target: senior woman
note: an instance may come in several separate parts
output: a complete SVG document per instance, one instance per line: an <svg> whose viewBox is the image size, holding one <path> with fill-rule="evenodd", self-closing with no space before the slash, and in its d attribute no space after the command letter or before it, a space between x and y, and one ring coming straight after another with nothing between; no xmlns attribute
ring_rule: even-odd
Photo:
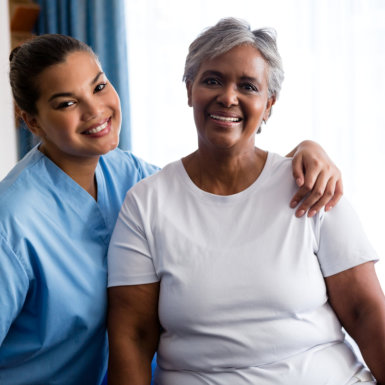
<svg viewBox="0 0 385 385"><path fill-rule="evenodd" d="M268 119L281 87L283 72L274 36L269 30L252 31L244 21L228 18L202 33L191 45L186 62L184 78L187 86L188 102L193 109L198 136L197 151L167 166L158 174L138 183L127 195L112 237L109 252L109 331L110 351L109 384L150 384L150 359L157 348L158 367L154 384L164 385L243 384L338 385L376 382L385 384L385 301L373 267L376 258L351 207L345 200L330 213L322 213L312 217L295 218L286 203L295 190L290 171L290 160L255 147L255 135ZM358 343L372 375L359 361L344 339L342 325Z"/></svg>

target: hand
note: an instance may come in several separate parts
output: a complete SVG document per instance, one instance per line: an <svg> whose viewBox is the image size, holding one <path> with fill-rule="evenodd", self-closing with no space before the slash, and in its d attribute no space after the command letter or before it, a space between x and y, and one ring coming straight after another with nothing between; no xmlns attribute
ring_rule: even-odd
<svg viewBox="0 0 385 385"><path fill-rule="evenodd" d="M291 200L290 207L295 208L300 204L295 213L297 217L302 217L307 211L309 217L314 216L325 205L325 211L329 210L337 204L343 193L343 185L340 171L335 165L320 145L312 141L308 140L300 143L288 156L293 155L293 175L299 188L297 192Z"/></svg>

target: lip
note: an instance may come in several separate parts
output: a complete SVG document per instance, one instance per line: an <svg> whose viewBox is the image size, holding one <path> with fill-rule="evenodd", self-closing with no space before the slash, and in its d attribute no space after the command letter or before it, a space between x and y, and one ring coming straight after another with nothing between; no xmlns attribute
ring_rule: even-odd
<svg viewBox="0 0 385 385"><path fill-rule="evenodd" d="M96 138L104 136L108 134L111 130L111 117L108 118L89 127L81 133L89 137L96 137ZM93 130L96 132L91 132Z"/></svg>
<svg viewBox="0 0 385 385"><path fill-rule="evenodd" d="M240 124L243 120L242 116L236 113L219 111L213 111L208 113L208 117L209 119L217 124L226 125Z"/></svg>

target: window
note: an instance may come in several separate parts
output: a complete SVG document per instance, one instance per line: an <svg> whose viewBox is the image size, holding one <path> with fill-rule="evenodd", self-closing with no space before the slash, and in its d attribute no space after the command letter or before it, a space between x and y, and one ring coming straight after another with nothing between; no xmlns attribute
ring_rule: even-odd
<svg viewBox="0 0 385 385"><path fill-rule="evenodd" d="M139 2L127 1L127 17L129 41L131 116L133 144L133 152L147 160L161 166L196 150L196 133L191 109L187 105L186 93L182 78L185 57L190 43L204 28L213 25L222 17L232 16L246 19L253 28L274 27L277 32L279 49L283 59L285 75L281 96L276 104L271 118L256 139L256 146L284 154L305 138L316 140L325 148L344 173L345 195L354 205L379 256L385 256L382 219L385 215L383 203L385 154L385 123L383 109L385 97L385 3L380 0L333 0L317 1L299 0L285 1L240 0L236 2L225 0L199 0L188 2L177 0L150 0ZM385 270L380 262L377 267L385 286Z"/></svg>

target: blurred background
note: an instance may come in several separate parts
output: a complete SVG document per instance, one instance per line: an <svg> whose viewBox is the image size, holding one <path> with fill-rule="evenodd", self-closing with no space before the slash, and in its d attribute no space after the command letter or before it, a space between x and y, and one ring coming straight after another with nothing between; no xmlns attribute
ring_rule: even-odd
<svg viewBox="0 0 385 385"><path fill-rule="evenodd" d="M383 205L385 168L385 1L381 0L207 0L182 0L60 0L16 1L0 0L0 83L1 115L4 119L0 132L0 178L4 177L13 164L34 144L34 140L22 127L16 128L8 81L8 56L10 48L31 35L56 32L69 34L90 44L99 55L105 71L121 96L123 115L121 147L130 150L147 161L162 166L195 150L196 146L196 133L191 110L187 105L186 93L182 77L185 59L190 42L205 28L214 24L222 17L233 16L247 20L252 28L272 27L277 31L278 46L284 63L285 75L281 96L275 105L271 119L256 138L256 146L284 155L303 139L311 139L320 143L343 172L345 194L357 210L368 236L380 257L385 256L384 225L385 209ZM377 267L380 278L385 288L385 262L379 262Z"/></svg>

